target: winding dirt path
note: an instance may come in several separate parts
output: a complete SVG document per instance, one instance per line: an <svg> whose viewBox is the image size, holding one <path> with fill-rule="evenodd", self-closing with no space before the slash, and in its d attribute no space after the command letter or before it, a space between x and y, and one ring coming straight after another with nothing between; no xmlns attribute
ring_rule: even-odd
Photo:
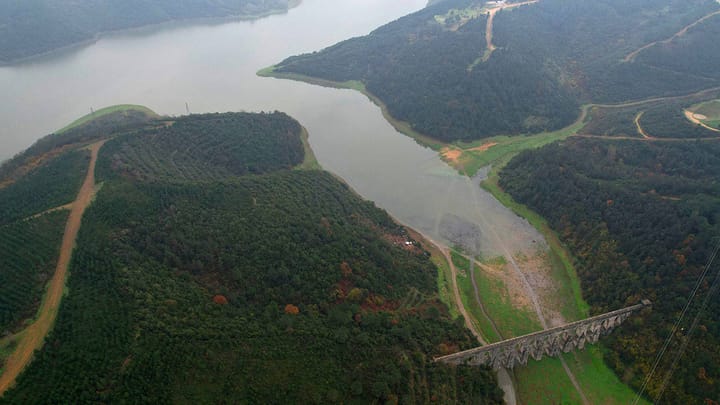
<svg viewBox="0 0 720 405"><path fill-rule="evenodd" d="M457 271L451 258L448 248L437 243L426 237L424 238L433 243L444 256L448 264L451 271L453 290L453 296L458 310L463 317L465 321L466 326L482 345L487 345L488 343L475 327L470 316L467 312L462 302L457 281ZM507 405L516 405L517 401L516 394L513 382L509 372L505 369L497 370L498 383L504 393L504 400Z"/></svg>
<svg viewBox="0 0 720 405"><path fill-rule="evenodd" d="M622 136L594 135L590 134L576 134L571 136L575 137L596 139L611 140L628 140L646 142L675 142L716 141L720 140L720 136L716 137L694 138L652 138L648 139L638 137Z"/></svg>
<svg viewBox="0 0 720 405"><path fill-rule="evenodd" d="M487 61L493 53L497 48L493 43L493 28L495 15L501 10L508 9L516 8L525 5L533 4L538 2L540 0L532 0L519 3L513 3L503 4L497 7L492 8L488 10L488 20L486 26L486 49L485 54L482 59L483 62Z"/></svg>
<svg viewBox="0 0 720 405"><path fill-rule="evenodd" d="M678 100L700 96L720 90L720 87L712 87L691 93L673 96L654 97L646 99L630 101L613 104L587 104L588 109L593 107L604 108L622 108L642 105L657 102L673 100Z"/></svg>
<svg viewBox="0 0 720 405"><path fill-rule="evenodd" d="M649 135L642 127L640 123L641 118L645 112L646 111L642 111L636 115L634 119L634 123L636 127L639 134L643 136L644 139L649 140L655 140L656 138L652 136Z"/></svg>
<svg viewBox="0 0 720 405"><path fill-rule="evenodd" d="M474 269L475 265L475 259L469 258L470 277L473 288L474 296L475 300L479 307L483 315L489 322L493 330L501 339L505 339L497 327L493 319L490 317L485 308L480 297L479 290L475 277L475 273Z"/></svg>
<svg viewBox="0 0 720 405"><path fill-rule="evenodd" d="M504 256L516 274L522 281L525 290L532 303L534 309L543 329L548 329L548 325L539 301L539 297L528 279L527 275L523 272L513 256L494 227L488 226L486 222L483 229L488 229L494 239L498 242ZM590 404L579 383L574 375L567 365L563 357L559 357L567 375L580 397L584 405ZM475 204L479 206L478 201L477 191L473 183L469 177L465 177L466 183L471 190L475 201Z"/></svg>
<svg viewBox="0 0 720 405"><path fill-rule="evenodd" d="M458 274L447 248L436 243L432 242L437 246L444 256L448 264L451 271L452 280L453 296L458 310L465 320L465 325L471 332L483 345L487 345L488 343L485 339L475 327L470 316L467 312L462 302L457 281Z"/></svg>
<svg viewBox="0 0 720 405"><path fill-rule="evenodd" d="M14 350L7 359L4 371L0 378L0 397L14 384L16 379L32 359L34 352L42 347L45 338L54 324L62 297L69 265L84 211L90 205L95 193L95 180L94 173L98 153L105 140L90 145L91 157L86 177L76 199L72 204L72 209L66 224L55 272L50 282L35 321L22 332L23 334Z"/></svg>
<svg viewBox="0 0 720 405"><path fill-rule="evenodd" d="M718 10L705 16L690 24L685 27L670 37L664 40L659 41L655 41L645 45L639 48L625 56L622 62L633 62L637 55L641 52L659 43L666 44L677 38L686 34L689 30L695 26L716 15L720 15L720 10Z"/></svg>

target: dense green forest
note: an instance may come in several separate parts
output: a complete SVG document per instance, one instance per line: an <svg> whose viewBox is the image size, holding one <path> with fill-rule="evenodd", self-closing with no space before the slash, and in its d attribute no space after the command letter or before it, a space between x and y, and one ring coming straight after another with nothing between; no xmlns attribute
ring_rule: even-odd
<svg viewBox="0 0 720 405"><path fill-rule="evenodd" d="M645 131L653 137L664 138L716 138L720 137L720 133L710 130L691 122L685 117L683 109L670 105L664 105L646 110L639 120L639 123Z"/></svg>
<svg viewBox="0 0 720 405"><path fill-rule="evenodd" d="M240 16L250 17L287 10L294 2L290 0L126 0L121 2L109 0L5 0L0 3L0 63L6 63L40 54L93 39L100 33L137 27L174 20L198 18Z"/></svg>
<svg viewBox="0 0 720 405"><path fill-rule="evenodd" d="M89 159L89 153L83 149L66 153L55 158L44 165L34 169L25 176L7 186L0 189L0 225L4 225L47 210L70 203L74 200L85 176Z"/></svg>
<svg viewBox="0 0 720 405"><path fill-rule="evenodd" d="M471 346L476 342L460 321L452 321L437 293L437 270L423 250L397 242L407 238L406 231L372 203L364 201L328 172L286 169L302 158L301 126L282 113L265 114L225 114L184 117L168 128L117 137L101 150L97 168L104 186L85 215L71 269L68 295L63 301L55 328L34 361L0 403L171 403L361 403L378 402L428 403L502 403L502 395L490 370L433 364L432 357ZM217 147L214 153L177 154L202 139ZM206 176L178 176L211 167ZM144 140L150 145L143 153L138 150Z"/></svg>
<svg viewBox="0 0 720 405"><path fill-rule="evenodd" d="M632 103L628 105L602 106L593 106L589 111L587 123L578 133L586 135L626 137L642 137L638 128L638 124L649 137L664 138L686 139L719 138L720 134L704 128L689 121L685 114L685 110L690 108L694 105L717 98L720 91L715 88L695 94L667 99L661 99L640 103Z"/></svg>
<svg viewBox="0 0 720 405"><path fill-rule="evenodd" d="M549 0L498 12L493 23L493 42L497 49L487 56L485 31L488 18L481 1L465 0L444 0L378 29L364 37L352 38L318 52L287 58L275 67L275 72L300 74L335 81L359 80L386 105L392 116L408 122L419 132L444 141L478 139L494 135L538 132L567 126L578 116L580 104L591 102L614 102L686 93L720 85L716 67L720 62L713 47L720 39L720 15L709 18L689 29L686 34L648 48L626 61L627 55L649 43L668 39L685 27L720 8L714 0L647 0L628 2L624 0Z"/></svg>
<svg viewBox="0 0 720 405"><path fill-rule="evenodd" d="M199 115L178 118L169 128L165 126L145 130L140 133L117 137L104 146L104 153L111 158L100 162L99 171L104 174L110 171L120 171L136 178L167 181L210 180L253 173L258 174L283 168L288 169L301 163L304 155L302 141L298 135L301 130L299 123L284 113L276 112L267 114L235 113Z"/></svg>
<svg viewBox="0 0 720 405"><path fill-rule="evenodd" d="M14 181L27 175L30 170L63 152L84 144L90 143L111 136L146 128L157 116L149 110L128 106L128 108L120 108L110 107L108 113L102 113L102 110L81 119L75 124L55 132L40 139L27 149L0 165L0 184L6 181Z"/></svg>
<svg viewBox="0 0 720 405"><path fill-rule="evenodd" d="M18 221L14 223L0 226L0 338L13 331L20 321L32 317L40 301L45 284L54 270L66 220L68 215L68 211L55 211L30 220Z"/></svg>
<svg viewBox="0 0 720 405"><path fill-rule="evenodd" d="M661 142L613 141L572 138L562 143L550 145L536 151L521 153L502 170L500 185L518 201L529 206L546 218L574 255L585 298L596 313L619 308L645 298L651 299L655 306L647 318L635 318L604 341L609 350L605 359L625 381L639 388L670 329L682 310L720 235L720 145L716 142ZM663 403L699 403L706 399L716 401L720 400L720 353L716 350L720 343L720 301L715 297L700 318L699 327L688 337L689 326L720 268L716 261L682 325L650 386L651 398L655 395L681 343L687 340L688 346L663 399Z"/></svg>

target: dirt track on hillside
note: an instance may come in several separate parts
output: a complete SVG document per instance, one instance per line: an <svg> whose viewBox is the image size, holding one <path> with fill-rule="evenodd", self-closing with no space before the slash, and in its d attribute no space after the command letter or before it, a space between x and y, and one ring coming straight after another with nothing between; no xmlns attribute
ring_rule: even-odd
<svg viewBox="0 0 720 405"><path fill-rule="evenodd" d="M458 310L464 318L466 326L482 345L487 345L488 343L483 337L475 328L471 320L472 319L466 311L462 301L457 283L457 271L453 263L450 255L448 249L438 244L431 242L437 246L444 256L451 270L452 279L453 295ZM504 398L505 402L509 405L516 405L517 402L515 389L512 380L508 371L504 369L496 370L499 384L505 393Z"/></svg>
<svg viewBox="0 0 720 405"><path fill-rule="evenodd" d="M486 26L486 53L482 61L487 61L493 53L497 48L493 43L493 29L494 19L496 15L500 10L516 8L525 5L533 4L538 2L540 0L532 0L519 3L504 4L501 6L493 8L488 11L488 20Z"/></svg>
<svg viewBox="0 0 720 405"><path fill-rule="evenodd" d="M685 35L691 28L716 15L720 15L720 11L716 11L709 14L686 26L682 29L669 38L661 41L655 41L645 45L633 51L624 57L623 62L632 62L639 53L659 43L665 44L670 42L676 38Z"/></svg>
<svg viewBox="0 0 720 405"><path fill-rule="evenodd" d="M35 351L42 347L45 338L55 322L66 281L68 268L84 211L94 198L95 186L94 171L98 153L105 141L100 141L89 146L91 153L91 158L85 179L75 201L72 204L72 209L66 224L55 272L51 280L35 321L26 328L13 353L7 358L4 371L0 378L0 396L12 386L18 376L30 362Z"/></svg>
<svg viewBox="0 0 720 405"><path fill-rule="evenodd" d="M645 112L646 111L641 111L643 112L638 113L634 119L634 122L636 126L638 133L643 136L644 139L651 140L656 138L652 136L647 133L642 127L640 123L640 120Z"/></svg>

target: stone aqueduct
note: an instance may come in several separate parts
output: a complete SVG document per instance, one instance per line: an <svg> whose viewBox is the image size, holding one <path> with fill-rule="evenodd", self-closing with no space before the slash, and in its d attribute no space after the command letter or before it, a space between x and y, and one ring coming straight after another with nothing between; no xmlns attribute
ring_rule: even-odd
<svg viewBox="0 0 720 405"><path fill-rule="evenodd" d="M501 368L512 368L518 365L526 365L529 358L539 360L544 356L557 356L578 349L583 349L586 344L595 344L600 337L608 334L633 314L651 305L650 300L644 300L639 304L561 326L510 339L476 348L436 358L435 361L450 364L487 365L496 369Z"/></svg>

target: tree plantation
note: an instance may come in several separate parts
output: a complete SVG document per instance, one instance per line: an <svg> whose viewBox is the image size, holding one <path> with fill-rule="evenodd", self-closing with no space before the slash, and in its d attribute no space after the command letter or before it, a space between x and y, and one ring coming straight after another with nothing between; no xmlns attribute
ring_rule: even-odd
<svg viewBox="0 0 720 405"><path fill-rule="evenodd" d="M584 0L580 1L546 0L498 11L491 28L494 51L487 52L488 5L472 0L447 0L436 4L377 29L365 37L349 39L318 52L288 58L273 68L276 73L291 73L338 82L359 80L385 104L393 117L410 123L414 130L441 141L472 140L503 134L534 133L562 128L572 123L579 113L580 105L588 102L605 103L682 94L720 85L720 76L716 68L720 62L711 44L719 42L720 6L712 0L666 1Z"/></svg>
<svg viewBox="0 0 720 405"><path fill-rule="evenodd" d="M449 367L432 363L432 357L474 345L474 339L460 321L452 321L437 292L437 270L423 250L396 241L412 239L383 211L360 199L332 175L319 170L290 170L304 158L300 124L282 113L264 114L217 114L183 117L171 125L113 138L100 152L97 175L104 185L84 217L65 297L56 324L39 354L0 403L127 402L142 403L193 402L276 403L458 402L463 403L501 403L502 394L489 370L466 367ZM191 148L202 142L202 152Z"/></svg>
<svg viewBox="0 0 720 405"><path fill-rule="evenodd" d="M640 297L652 299L654 308L650 318L636 318L607 340L609 351L605 361L638 390L671 327L680 314L715 245L720 228L720 148L717 142L676 143L571 139L561 144L549 145L535 152L523 153L509 163L501 174L501 186L517 200L540 213L567 245L575 258L585 297L596 314L622 306ZM663 399L669 403L692 403L699 398L717 398L720 392L714 381L720 373L718 351L720 332L718 300L714 298L703 314ZM656 393L682 341L691 337L680 330L649 387L651 396ZM715 263L699 292L699 297L681 326L687 331L720 267Z"/></svg>

